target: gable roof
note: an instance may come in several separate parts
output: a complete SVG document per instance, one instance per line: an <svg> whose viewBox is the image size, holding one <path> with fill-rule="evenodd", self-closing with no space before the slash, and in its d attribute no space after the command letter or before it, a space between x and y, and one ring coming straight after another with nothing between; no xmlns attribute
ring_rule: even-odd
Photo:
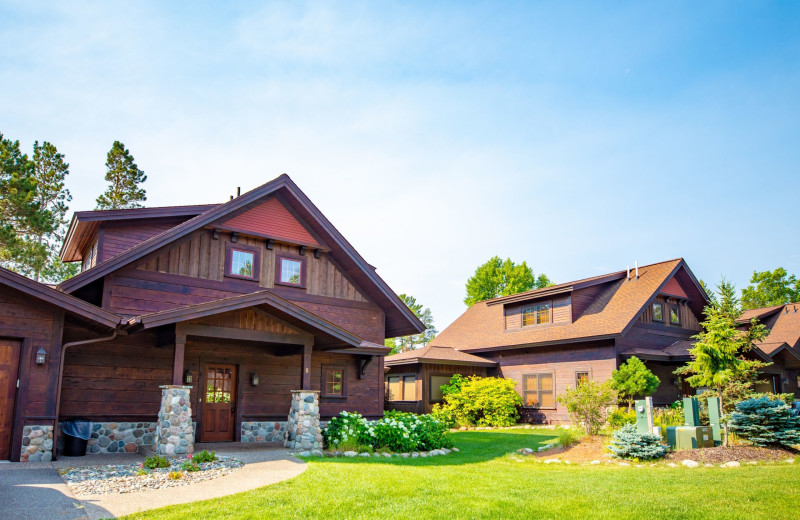
<svg viewBox="0 0 800 520"><path fill-rule="evenodd" d="M631 326L648 303L659 294L670 279L679 274L685 285L691 285L700 302L693 303L695 309L702 309L707 297L682 258L639 267L639 278L628 281L626 271L622 271L516 295L512 301L509 297L476 303L430 343L435 346L447 346L466 351L483 351L517 346L542 345L612 338L623 334ZM565 287L585 287L585 283L598 281L605 286L580 316L575 317L571 323L520 329L505 329L504 305L497 305L498 300L505 302L526 300L548 295L554 290L559 290Z"/></svg>
<svg viewBox="0 0 800 520"><path fill-rule="evenodd" d="M271 194L280 193L295 211L306 220L331 248L330 254L384 311L387 337L415 334L424 331L425 327L409 308L404 304L375 271L357 252L285 173L277 178L230 201L213 207L191 219L141 243L134 247L91 268L60 284L57 288L66 292L72 292L117 270L202 227L216 223L232 213L258 201Z"/></svg>
<svg viewBox="0 0 800 520"><path fill-rule="evenodd" d="M87 240L99 227L102 222L119 221L133 221L158 218L181 217L188 218L196 216L216 206L218 204L194 205L123 209L113 210L101 210L74 212L58 257L64 262L79 261Z"/></svg>
<svg viewBox="0 0 800 520"><path fill-rule="evenodd" d="M323 334L329 341L342 343L351 348L350 352L357 353L357 349L364 352L386 354L390 349L384 346L368 342L328 321L276 295L268 290L263 290L257 292L161 311L133 317L127 322L127 328L132 330L147 329L247 308L261 306L268 308L270 313L294 326L310 328Z"/></svg>
<svg viewBox="0 0 800 520"><path fill-rule="evenodd" d="M115 328L122 323L122 319L118 316L77 298L51 288L46 285L27 278L4 268L0 267L0 285L12 288L40 301L59 307L71 314L109 328Z"/></svg>
<svg viewBox="0 0 800 520"><path fill-rule="evenodd" d="M384 366L395 366L422 363L431 363L457 365L495 367L497 363L486 359L447 347L440 347L429 345L422 348L385 357Z"/></svg>

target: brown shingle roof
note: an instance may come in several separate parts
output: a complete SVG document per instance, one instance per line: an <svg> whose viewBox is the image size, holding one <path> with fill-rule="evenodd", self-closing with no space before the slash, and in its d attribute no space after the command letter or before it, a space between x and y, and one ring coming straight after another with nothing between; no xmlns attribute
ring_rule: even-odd
<svg viewBox="0 0 800 520"><path fill-rule="evenodd" d="M785 343L789 346L795 348L800 348L800 303L790 303L780 307L774 318L763 321L770 330L769 334L763 344L772 343ZM758 308L753 311L758 311Z"/></svg>
<svg viewBox="0 0 800 520"><path fill-rule="evenodd" d="M496 363L477 356L457 351L448 347L438 347L429 345L420 349L405 352L386 357L384 364L388 366L411 364L429 362L438 362L448 364L461 364L473 366L495 366Z"/></svg>
<svg viewBox="0 0 800 520"><path fill-rule="evenodd" d="M668 360L682 360L690 358L689 349L693 348L697 340L679 340L662 348L645 348L635 346L621 349L619 353L625 356L636 356L643 359L652 358L658 358Z"/></svg>
<svg viewBox="0 0 800 520"><path fill-rule="evenodd" d="M431 342L431 346L449 346L459 350L480 350L543 343L555 343L614 336L621 334L670 278L685 262L681 258L639 267L639 280L626 281L625 271L614 273L607 285L583 313L571 323L511 330L505 330L504 315L504 306L493 304L493 300L476 303ZM530 295L535 298L537 291L533 291Z"/></svg>

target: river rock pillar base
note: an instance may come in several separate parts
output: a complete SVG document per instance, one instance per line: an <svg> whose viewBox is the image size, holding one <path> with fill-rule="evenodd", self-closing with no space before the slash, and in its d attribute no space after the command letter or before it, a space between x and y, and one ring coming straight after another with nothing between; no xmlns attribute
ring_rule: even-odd
<svg viewBox="0 0 800 520"><path fill-rule="evenodd" d="M190 454L194 452L194 433L191 415L190 386L165 385L160 387L162 391L161 407L156 431L155 448L154 453L171 457Z"/></svg>
<svg viewBox="0 0 800 520"><path fill-rule="evenodd" d="M320 426L319 403L319 391L307 390L293 390L291 406L289 414L284 444L288 449L309 450L320 450L322 446L322 436Z"/></svg>

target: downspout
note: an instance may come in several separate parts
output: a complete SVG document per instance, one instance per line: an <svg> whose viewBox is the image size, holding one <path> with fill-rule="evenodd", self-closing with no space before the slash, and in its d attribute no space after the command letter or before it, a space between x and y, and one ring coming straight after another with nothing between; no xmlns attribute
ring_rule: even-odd
<svg viewBox="0 0 800 520"><path fill-rule="evenodd" d="M63 372L65 359L65 353L68 348L76 346L99 343L110 341L117 337L119 330L119 324L111 336L64 343L61 348L61 355L59 365L59 370L57 382L57 396L54 419L54 423L52 455L52 460L56 460L57 452L57 441L58 423L60 408L60 400L61 400Z"/></svg>

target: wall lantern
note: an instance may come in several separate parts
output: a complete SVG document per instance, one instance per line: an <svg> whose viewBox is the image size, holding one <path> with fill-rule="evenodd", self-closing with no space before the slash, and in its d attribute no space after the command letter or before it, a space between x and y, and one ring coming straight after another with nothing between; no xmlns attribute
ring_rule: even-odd
<svg viewBox="0 0 800 520"><path fill-rule="evenodd" d="M259 384L259 375L256 373L252 373L250 379L252 387L253 386L258 386Z"/></svg>
<svg viewBox="0 0 800 520"><path fill-rule="evenodd" d="M40 347L37 351L36 354L35 361L37 365L44 365L46 361L46 359L47 351Z"/></svg>
<svg viewBox="0 0 800 520"><path fill-rule="evenodd" d="M193 383L193 375L191 371L187 370L186 369L184 376L184 380L185 384L189 384Z"/></svg>

